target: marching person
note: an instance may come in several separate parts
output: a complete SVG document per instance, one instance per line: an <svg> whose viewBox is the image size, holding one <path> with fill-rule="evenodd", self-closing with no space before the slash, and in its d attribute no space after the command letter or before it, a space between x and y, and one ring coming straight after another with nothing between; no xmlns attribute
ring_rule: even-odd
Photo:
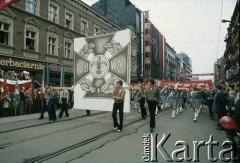
<svg viewBox="0 0 240 163"><path fill-rule="evenodd" d="M161 93L160 94L162 104L161 105L161 109L166 109L167 107L167 103L166 105L167 101L166 103L167 99L167 98L169 94L168 90L169 91L167 87L168 86L164 86L164 87Z"/></svg>
<svg viewBox="0 0 240 163"><path fill-rule="evenodd" d="M155 83L154 79L150 79L149 82L149 86L147 90L146 91L145 97L146 101L145 100L145 105L148 105L150 116L150 132L154 132L153 131L155 127L155 113L156 107L159 103L159 93L157 87L153 84Z"/></svg>
<svg viewBox="0 0 240 163"><path fill-rule="evenodd" d="M123 114L124 104L124 100L126 92L125 91L122 87L123 83L120 79L116 84L116 87L113 93L113 97L112 97L114 100L112 115L113 120L114 130L112 131L116 132L120 132L122 131L123 123ZM119 115L120 123L118 123L117 116L117 112L119 109Z"/></svg>
<svg viewBox="0 0 240 163"><path fill-rule="evenodd" d="M184 102L183 95L183 90L178 90L179 94L179 102L178 100L179 104L179 108L180 108L179 112L181 113L183 111L183 107L182 107Z"/></svg>
<svg viewBox="0 0 240 163"><path fill-rule="evenodd" d="M193 108L194 116L194 120L193 118L194 122L197 122L197 119L199 111L201 104L201 92L197 91L197 90L195 87L192 95L192 100L191 107Z"/></svg>
<svg viewBox="0 0 240 163"><path fill-rule="evenodd" d="M176 90L172 89L171 92L168 97L167 100L172 111L172 116L170 116L174 119L175 118L176 110L176 103L177 105L176 100Z"/></svg>
<svg viewBox="0 0 240 163"><path fill-rule="evenodd" d="M141 80L140 86L141 88L140 93L139 97L140 95L140 106L142 119L146 119L147 115L147 112L145 106L144 107L145 101L145 90L146 88L144 82L143 84Z"/></svg>
<svg viewBox="0 0 240 163"><path fill-rule="evenodd" d="M62 118L63 112L65 112L65 117L69 117L68 109L68 105L67 103L69 100L69 95L68 90L64 90L64 89L60 91L59 104L61 104L61 111L59 113L59 118Z"/></svg>
<svg viewBox="0 0 240 163"><path fill-rule="evenodd" d="M176 91L175 97L176 101L176 115L178 115L180 111L180 93L178 89L174 90Z"/></svg>

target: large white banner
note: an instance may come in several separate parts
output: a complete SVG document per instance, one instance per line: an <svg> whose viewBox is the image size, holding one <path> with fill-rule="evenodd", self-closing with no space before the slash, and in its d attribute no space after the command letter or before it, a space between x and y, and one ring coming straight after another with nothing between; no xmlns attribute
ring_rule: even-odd
<svg viewBox="0 0 240 163"><path fill-rule="evenodd" d="M112 94L118 80L123 80L123 87L128 88L130 86L131 54L131 33L129 29L121 31L111 34L91 37L83 38L78 38L74 39L74 80L75 84L74 89L74 108L79 109L97 110L106 111L112 111L113 103ZM124 102L124 112L130 112L130 92L127 88Z"/></svg>

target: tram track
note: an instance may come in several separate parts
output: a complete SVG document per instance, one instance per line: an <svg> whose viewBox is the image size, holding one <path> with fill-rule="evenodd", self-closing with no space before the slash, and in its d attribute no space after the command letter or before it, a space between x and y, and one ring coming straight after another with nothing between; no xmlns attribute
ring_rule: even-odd
<svg viewBox="0 0 240 163"><path fill-rule="evenodd" d="M111 130L105 132L90 138L82 141L75 144L61 149L46 155L40 156L33 158L25 160L24 162L28 162L39 163L50 159L56 157L60 155L68 152L75 149L83 146L94 142L104 137L113 133L113 131ZM138 119L124 125L124 127L131 125L140 121L142 121L142 119ZM166 110L161 112L163 113L158 116L156 116L156 120L157 119L169 113L168 110ZM149 123L149 121L144 123L140 126L141 127Z"/></svg>
<svg viewBox="0 0 240 163"><path fill-rule="evenodd" d="M47 125L52 124L54 123L44 122L46 123L43 123L32 125L21 127L13 129L8 130L0 131L0 134L4 133L13 132L19 130L31 128L39 126ZM59 123L67 121L75 120L75 119L88 117L90 116L84 115L79 115L81 116L77 116L72 118L63 119L59 121L53 122L55 123ZM90 115L93 116L109 113L107 112L99 112L101 113L96 113ZM4 123L4 125L8 124L8 123ZM15 122L11 122L9 123L14 123ZM20 121L25 121L23 120L22 120ZM18 120L17 122L19 122ZM0 147L1 149L1 145Z"/></svg>
<svg viewBox="0 0 240 163"><path fill-rule="evenodd" d="M9 142L4 144L0 144L0 150L1 150L7 147L22 143L37 139L45 137L51 135L67 131L72 130L83 127L89 125L100 122L98 121L90 121L92 122L88 122L80 125L73 126L69 128L64 129L55 131L53 132L40 135L24 139L19 140L14 142ZM104 117L101 117L100 121L102 121L106 120L111 119L110 115L105 112L106 116L104 115ZM99 114L95 114L95 116L104 114L102 112L102 114L98 113Z"/></svg>

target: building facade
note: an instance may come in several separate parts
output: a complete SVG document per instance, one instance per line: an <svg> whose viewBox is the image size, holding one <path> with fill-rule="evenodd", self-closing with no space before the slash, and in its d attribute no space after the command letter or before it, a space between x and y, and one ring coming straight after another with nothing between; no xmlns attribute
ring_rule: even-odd
<svg viewBox="0 0 240 163"><path fill-rule="evenodd" d="M218 59L214 64L214 83L216 83L221 80L225 80L226 78L226 72L224 67L225 63L225 61L224 57L222 57Z"/></svg>
<svg viewBox="0 0 240 163"><path fill-rule="evenodd" d="M192 61L190 57L185 53L181 52L182 53L178 53L177 56L180 60L181 63L180 74L192 74ZM180 80L183 81L189 81L190 79L190 77L180 77Z"/></svg>
<svg viewBox="0 0 240 163"><path fill-rule="evenodd" d="M73 58L74 38L110 33L120 30L121 28L92 9L87 5L79 0L65 0L61 1L53 0L46 0L42 1L36 0L21 0L6 8L0 10L0 68L5 71L14 70L16 73L24 71L29 71L33 79L34 79L40 82L44 79L46 83L51 83L57 86L71 86L73 84Z"/></svg>
<svg viewBox="0 0 240 163"><path fill-rule="evenodd" d="M227 34L224 41L226 42L226 48L223 57L222 57L215 62L214 66L215 74L214 79L215 83L219 81L220 79L228 81L231 83L234 83L239 82L240 78L240 67L239 48L240 44L239 43L239 24L240 26L239 17L239 0L236 3L236 5L232 15L231 20L221 21L224 23L229 23L229 26L227 30Z"/></svg>
<svg viewBox="0 0 240 163"><path fill-rule="evenodd" d="M180 64L179 59L176 55L176 51L167 43L166 44L166 61L165 59L166 67L166 72L165 79L168 80L176 81L178 76L177 75L179 74L178 70L179 72L179 66L180 68L179 62Z"/></svg>
<svg viewBox="0 0 240 163"><path fill-rule="evenodd" d="M134 81L138 81L142 77L144 72L143 63L143 32L142 34L143 26L142 22L143 16L143 15L142 11L137 8L128 0L99 0L98 2L94 3L91 7L102 15L116 24L122 29L129 28L132 30L132 35L133 33L132 40L133 50L135 53L131 55L132 61L132 68L131 79L134 83Z"/></svg>

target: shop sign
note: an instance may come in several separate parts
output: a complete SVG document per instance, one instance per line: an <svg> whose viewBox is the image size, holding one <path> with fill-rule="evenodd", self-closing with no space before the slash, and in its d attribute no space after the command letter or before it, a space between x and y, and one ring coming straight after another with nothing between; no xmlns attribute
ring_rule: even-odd
<svg viewBox="0 0 240 163"><path fill-rule="evenodd" d="M0 66L13 67L21 68L26 69L42 70L43 68L43 64L39 63L35 63L30 61L21 61L14 59L11 58L5 59L0 58Z"/></svg>

